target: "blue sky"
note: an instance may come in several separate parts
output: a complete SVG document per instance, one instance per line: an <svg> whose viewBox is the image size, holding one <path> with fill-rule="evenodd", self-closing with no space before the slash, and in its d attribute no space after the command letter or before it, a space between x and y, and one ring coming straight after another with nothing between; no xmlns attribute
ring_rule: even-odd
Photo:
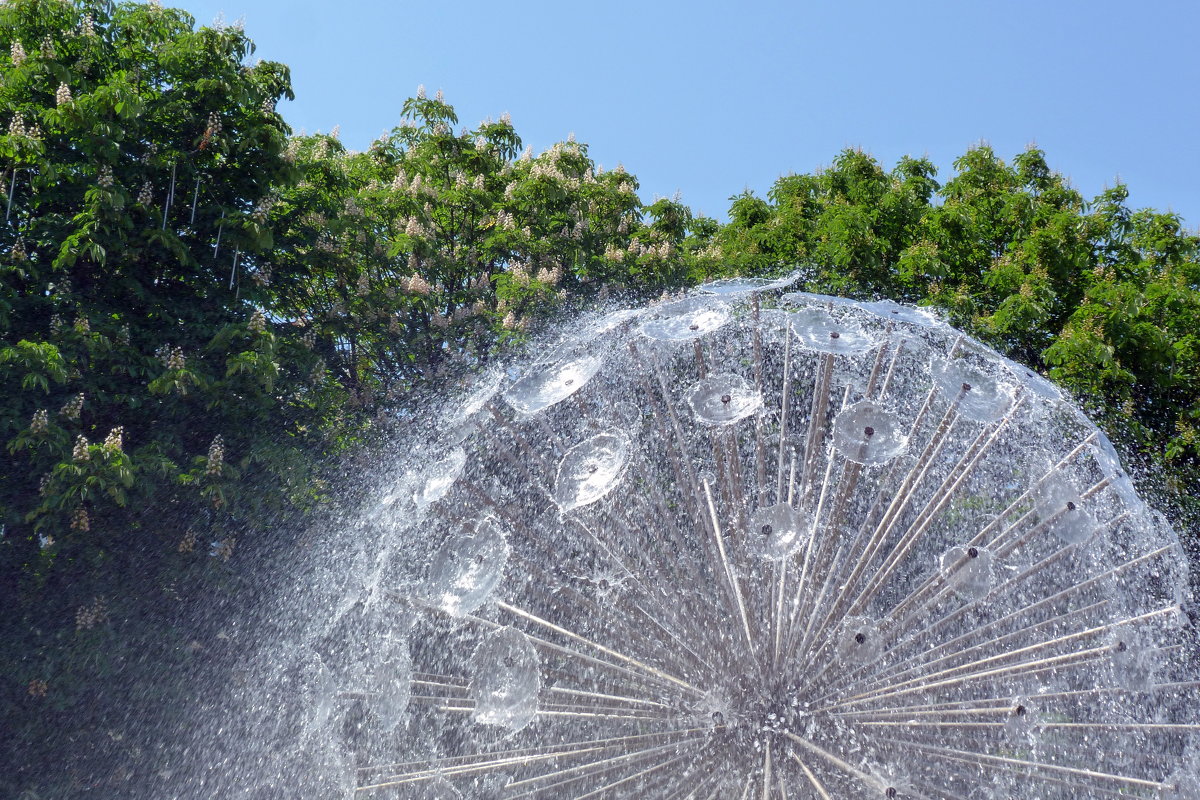
<svg viewBox="0 0 1200 800"><path fill-rule="evenodd" d="M508 111L525 142L539 151L573 132L608 169L619 161L639 177L644 201L681 192L684 202L709 215L725 219L729 197L748 187L762 195L780 174L817 170L845 147L861 147L890 168L902 154L929 156L947 178L955 158L982 139L1008 159L1033 142L1046 151L1050 163L1089 198L1120 177L1131 189L1131 205L1173 210L1194 230L1200 222L1200 19L1200 3L1060 0L790 2L748 3L660 0L601 3L347 0L340 3L267 0L165 0L188 9L200 23L243 21L261 56L291 66L297 100L280 108L296 130L327 131L338 124L346 146L359 150L398 121L401 104L419 85L443 90L465 125Z"/></svg>

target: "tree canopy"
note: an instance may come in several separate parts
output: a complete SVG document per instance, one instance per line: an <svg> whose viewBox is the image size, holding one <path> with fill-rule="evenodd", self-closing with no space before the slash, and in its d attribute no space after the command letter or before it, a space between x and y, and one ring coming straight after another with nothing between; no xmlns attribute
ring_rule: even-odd
<svg viewBox="0 0 1200 800"><path fill-rule="evenodd" d="M149 657L170 661L195 652L175 622L215 592L244 592L256 558L298 546L305 520L332 497L340 464L380 436L417 393L445 391L526 339L539 327L612 293L648 299L715 277L801 271L809 289L858 297L886 297L940 308L951 320L1072 390L1136 461L1157 471L1195 525L1200 462L1200 239L1170 213L1130 209L1120 184L1087 201L1032 148L1006 161L982 144L965 152L943 184L928 159L903 158L890 172L865 152L848 149L815 174L781 176L764 199L748 192L733 196L726 225L695 214L678 199L641 200L637 178L621 167L606 172L570 137L538 154L525 147L507 114L467 129L442 94L409 97L396 127L363 152L349 152L335 134L294 136L275 105L292 94L286 65L251 61L255 46L239 27L200 27L180 10L103 0L9 0L0 9L0 405L0 666L0 716L18 721L0 749L27 746L50 712L94 738L101 724L88 716L98 681ZM55 754L49 746L14 758L22 768L0 776L0 793L67 791L36 776Z"/></svg>
<svg viewBox="0 0 1200 800"><path fill-rule="evenodd" d="M729 223L716 234L717 254L726 269L757 271L803 265L809 288L856 297L887 297L942 309L952 322L1067 387L1144 466L1164 470L1177 501L1188 504L1200 483L1200 374L1197 370L1200 314L1200 237L1184 229L1178 216L1149 209L1135 211L1126 206L1127 188L1118 184L1088 202L1047 164L1044 152L1031 148L1006 162L984 144L971 149L955 162L956 173L942 185L929 161L904 158L889 173L866 153L848 149L818 174L781 176L765 200L748 193L733 197Z"/></svg>

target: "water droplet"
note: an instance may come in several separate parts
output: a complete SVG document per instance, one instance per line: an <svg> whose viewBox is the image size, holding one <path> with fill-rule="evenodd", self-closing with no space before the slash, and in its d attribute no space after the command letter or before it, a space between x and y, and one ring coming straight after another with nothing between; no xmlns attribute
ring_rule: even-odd
<svg viewBox="0 0 1200 800"><path fill-rule="evenodd" d="M512 408L523 414L532 414L554 405L581 389L598 371L602 362L598 356L582 355L556 364L535 366L531 372L515 383L504 395L505 399Z"/></svg>
<svg viewBox="0 0 1200 800"><path fill-rule="evenodd" d="M844 619L840 625L835 640L835 644L839 657L848 664L861 665L873 662L883 653L884 640L877 621L867 616L852 616Z"/></svg>
<svg viewBox="0 0 1200 800"><path fill-rule="evenodd" d="M947 551L939 560L939 568L946 585L958 594L970 599L976 599L987 595L993 585L992 555L987 549L973 546L956 546Z"/></svg>
<svg viewBox="0 0 1200 800"><path fill-rule="evenodd" d="M484 636L471 659L472 673L469 690L475 706L472 716L478 723L503 726L515 731L525 727L536 716L538 696L540 692L540 663L538 654L526 635L511 627L505 627L490 632Z"/></svg>
<svg viewBox="0 0 1200 800"><path fill-rule="evenodd" d="M1084 502L1065 476L1055 475L1045 481L1035 492L1035 512L1039 520L1047 524L1051 533L1065 544L1076 544L1086 541L1095 531L1097 524L1095 519L1084 507Z"/></svg>
<svg viewBox="0 0 1200 800"><path fill-rule="evenodd" d="M762 397L754 386L740 376L733 374L717 374L706 377L693 386L687 396L689 404L700 421L710 426L722 426L732 424L757 412L762 407Z"/></svg>
<svg viewBox="0 0 1200 800"><path fill-rule="evenodd" d="M748 546L759 557L775 560L782 560L795 553L807 542L809 534L808 518L806 513L787 504L777 504L758 509L753 516L750 525L751 530L757 530L763 535L749 539Z"/></svg>
<svg viewBox="0 0 1200 800"><path fill-rule="evenodd" d="M816 308L808 308L790 314L791 327L802 347L821 352L842 355L857 355L870 350L875 344L874 339L861 329L851 324L836 320L829 312Z"/></svg>
<svg viewBox="0 0 1200 800"><path fill-rule="evenodd" d="M881 300L879 301L862 303L860 307L871 313L892 321L898 321L925 328L941 327L943 323L930 313L923 309L899 304L889 300Z"/></svg>
<svg viewBox="0 0 1200 800"><path fill-rule="evenodd" d="M757 292L763 292L781 289L793 284L799 275L794 275L779 279L751 278L739 278L721 279L702 284L696 288L697 293L728 297L732 297Z"/></svg>
<svg viewBox="0 0 1200 800"><path fill-rule="evenodd" d="M957 412L961 416L974 421L984 423L994 422L1002 417L1011 405L1011 390L980 370L961 360L951 360L934 369L934 379L944 396L951 400L957 400Z"/></svg>
<svg viewBox="0 0 1200 800"><path fill-rule="evenodd" d="M899 423L895 416L869 401L861 401L842 411L835 420L833 442L838 453L848 460L865 465L878 465L888 462L904 451L907 445L907 438L901 431Z"/></svg>
<svg viewBox="0 0 1200 800"><path fill-rule="evenodd" d="M620 481L628 455L629 443L624 434L614 431L599 434L581 442L570 449L560 463L555 480L552 496L562 513L596 502L609 493Z"/></svg>
<svg viewBox="0 0 1200 800"><path fill-rule="evenodd" d="M419 508L423 509L443 498L463 472L466 462L466 454L462 448L456 448L444 458L434 464L427 472L421 488L414 494L414 501Z"/></svg>
<svg viewBox="0 0 1200 800"><path fill-rule="evenodd" d="M730 319L729 311L726 305L711 298L701 296L687 299L659 307L653 311L652 317L642 324L641 333L648 338L663 341L686 341L706 335L724 326Z"/></svg>
<svg viewBox="0 0 1200 800"><path fill-rule="evenodd" d="M386 729L392 730L404 720L411 693L411 662L406 642L400 639L388 637L376 645L376 656L379 660L370 675L366 689L370 698L370 705Z"/></svg>
<svg viewBox="0 0 1200 800"><path fill-rule="evenodd" d="M458 616L471 613L483 604L502 578L510 550L504 532L498 521L490 516L476 522L468 524L445 540L432 559L427 584L430 599L448 613Z"/></svg>

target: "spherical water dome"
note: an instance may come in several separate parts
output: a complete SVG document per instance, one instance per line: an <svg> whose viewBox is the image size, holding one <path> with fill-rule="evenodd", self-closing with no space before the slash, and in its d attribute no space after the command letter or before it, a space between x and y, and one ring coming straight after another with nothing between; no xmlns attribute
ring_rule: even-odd
<svg viewBox="0 0 1200 800"><path fill-rule="evenodd" d="M726 281L675 302L575 325L568 349L469 396L440 441L401 458L433 456L378 494L394 501L362 533L373 620L352 637L331 623L296 665L295 701L304 711L297 747L340 776L325 782L359 798L1022 798L1188 797L1200 783L1200 687L1181 548L1170 526L1137 498L1109 443L1053 386L915 308L780 291L785 283ZM353 671L338 666L339 652L370 662ZM378 649L362 645L362 635L388 639Z"/></svg>

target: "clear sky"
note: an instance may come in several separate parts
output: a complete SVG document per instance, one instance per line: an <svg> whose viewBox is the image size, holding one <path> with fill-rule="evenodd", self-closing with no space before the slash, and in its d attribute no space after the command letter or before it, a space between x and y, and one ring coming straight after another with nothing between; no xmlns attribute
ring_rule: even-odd
<svg viewBox="0 0 1200 800"><path fill-rule="evenodd" d="M1130 204L1175 211L1192 230L1200 221L1200 1L994 0L844 0L840 2L709 2L705 0L610 0L601 3L366 0L164 0L187 9L201 23L241 21L259 47L256 56L289 64L297 100L280 108L297 132L339 129L348 148L361 149L398 122L401 103L423 83L431 93L440 87L467 126L508 110L523 141L539 151L573 132L608 169L620 162L639 177L644 201L678 192L691 208L724 220L730 196L748 188L763 195L779 174L817 170L845 147L861 147L890 168L901 155L929 156L946 179L957 156L982 139L1008 159L1033 142L1089 198L1120 177L1131 189Z"/></svg>

